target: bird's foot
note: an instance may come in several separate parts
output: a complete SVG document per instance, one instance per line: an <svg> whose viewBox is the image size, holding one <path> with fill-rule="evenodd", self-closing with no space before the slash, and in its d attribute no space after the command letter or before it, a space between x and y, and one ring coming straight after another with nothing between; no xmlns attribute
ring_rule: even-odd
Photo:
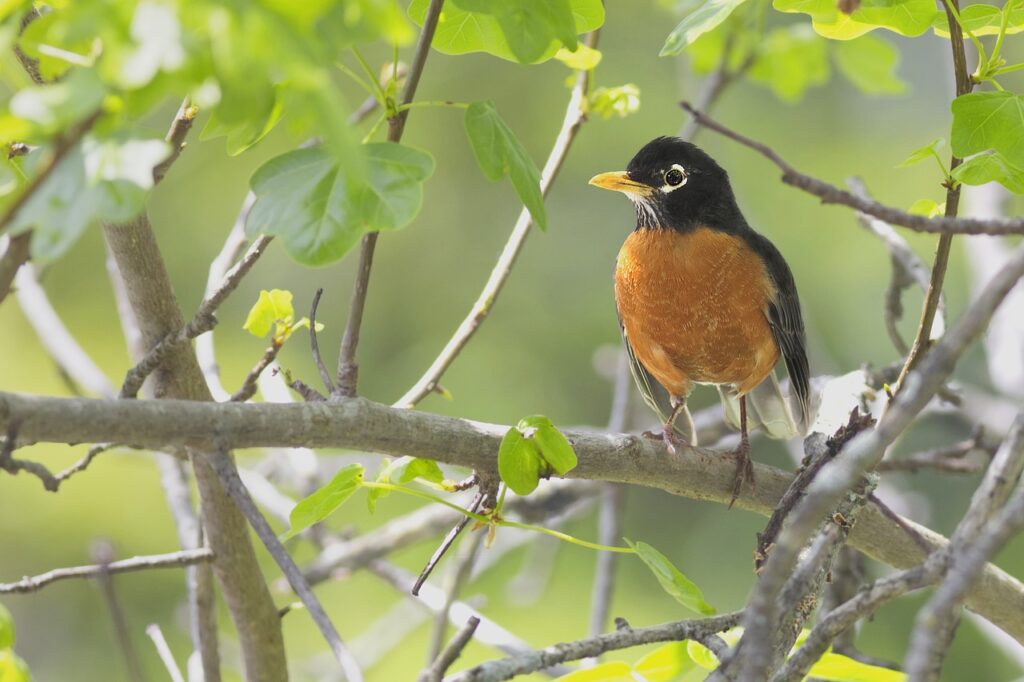
<svg viewBox="0 0 1024 682"><path fill-rule="evenodd" d="M749 483L751 487L756 489L756 483L754 477L754 471L750 455L750 445L749 440L743 439L737 447L730 454L736 457L737 462L734 476L729 509L731 509L742 490L744 483Z"/></svg>
<svg viewBox="0 0 1024 682"><path fill-rule="evenodd" d="M677 445L687 445L686 441L679 437L671 424L665 424L661 430L653 431L645 431L642 433L643 437L653 440L661 440L670 454L675 454Z"/></svg>

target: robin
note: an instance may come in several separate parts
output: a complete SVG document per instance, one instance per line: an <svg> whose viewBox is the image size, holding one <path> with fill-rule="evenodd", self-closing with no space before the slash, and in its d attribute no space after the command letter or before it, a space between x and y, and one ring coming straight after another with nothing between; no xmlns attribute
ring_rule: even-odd
<svg viewBox="0 0 1024 682"><path fill-rule="evenodd" d="M741 440L734 453L737 463L732 493L733 503L746 482L754 483L747 423L747 395L772 373L780 355L785 362L803 425L809 422L809 373L802 316L793 274L777 248L748 224L738 206L726 171L699 147L678 138L660 137L645 145L629 163L626 171L602 173L589 180L591 185L625 193L636 206L636 225L618 253L615 270L615 295L620 328L635 380L647 403L666 419L660 435L671 452L679 442L674 423L682 412L688 417L692 443L693 427L685 402L695 384L713 384L738 397ZM668 409L662 410L655 395L659 385L669 394Z"/></svg>

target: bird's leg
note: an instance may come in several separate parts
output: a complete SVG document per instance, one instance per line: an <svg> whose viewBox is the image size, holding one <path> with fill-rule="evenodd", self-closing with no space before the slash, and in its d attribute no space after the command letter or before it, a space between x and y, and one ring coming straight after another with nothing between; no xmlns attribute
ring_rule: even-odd
<svg viewBox="0 0 1024 682"><path fill-rule="evenodd" d="M732 491L729 507L731 509L740 493L745 482L755 485L753 467L750 456L750 446L747 425L746 395L739 396L740 412L741 440L739 445L732 453L737 459Z"/></svg>
<svg viewBox="0 0 1024 682"><path fill-rule="evenodd" d="M658 439L663 440L669 452L674 454L676 450L676 446L685 443L675 432L674 427L674 422L680 413L686 412L691 430L691 440L693 437L693 423L692 418L686 410L686 397L671 396L670 400L673 408L660 433L648 431L643 434L646 438Z"/></svg>

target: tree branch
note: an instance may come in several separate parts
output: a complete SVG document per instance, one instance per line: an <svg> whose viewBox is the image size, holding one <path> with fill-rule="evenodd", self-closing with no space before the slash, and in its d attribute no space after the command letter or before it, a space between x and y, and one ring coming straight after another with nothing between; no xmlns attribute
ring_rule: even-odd
<svg viewBox="0 0 1024 682"><path fill-rule="evenodd" d="M533 224L532 215L524 205L508 239L480 294L467 315L434 361L420 378L394 405L398 407L411 408L436 389L441 378L489 315L508 278ZM577 75L562 125L541 174L540 189L542 197L546 197L586 116L584 108L590 79L590 72L582 69ZM588 35L585 41L589 47L595 47L599 33L595 31Z"/></svg>
<svg viewBox="0 0 1024 682"><path fill-rule="evenodd" d="M356 356L376 242L378 237L377 231L365 234L362 240L356 281L353 290L350 308L339 351L336 390L332 395L338 397L351 397L355 395L358 381L358 368ZM419 83L441 12L445 0L430 0L399 105L403 106L412 102ZM404 109L389 120L388 140L397 144L401 139L410 109Z"/></svg>
<svg viewBox="0 0 1024 682"><path fill-rule="evenodd" d="M533 651L485 663L450 677L445 682L496 682L547 668L559 664L599 655L608 651L618 650L651 643L690 640L727 630L737 625L741 614L737 612L703 619L680 621L640 629L626 628L591 638L553 645L541 650Z"/></svg>
<svg viewBox="0 0 1024 682"><path fill-rule="evenodd" d="M480 617L472 616L444 650L440 653L434 662L419 676L419 682L441 682L443 675L447 670L458 658L463 650L471 640L475 631L480 623Z"/></svg>
<svg viewBox="0 0 1024 682"><path fill-rule="evenodd" d="M1024 234L1024 219L987 219L944 217L929 218L925 216L911 214L855 195L850 192L800 172L784 160L771 148L724 126L691 106L688 102L682 102L681 106L698 120L700 124L760 153L777 166L783 172L781 181L818 197L826 204L841 204L895 225L906 227L918 232L933 233L980 234Z"/></svg>
<svg viewBox="0 0 1024 682"><path fill-rule="evenodd" d="M495 471L499 443L509 427L392 408L361 399L289 404L221 404L192 401L103 401L78 398L33 397L0 392L0 429L17 420L20 438L28 442L83 442L113 440L150 448L194 446L275 447L345 448L400 456L412 455L484 471ZM676 455L668 455L662 446L637 436L581 431L567 431L580 460L571 477L645 485L695 499L728 504L731 494L735 464L715 451L680 446ZM909 568L921 562L926 555L910 534L871 504L862 513L850 537L850 544L873 558L898 568ZM996 567L989 566L967 600L969 606L1024 642L1024 586ZM792 475L766 465L755 465L756 489L742 491L735 506L768 516L792 481ZM934 549L948 542L936 533L907 521L907 527L912 528ZM875 445L875 431L850 443L847 454ZM987 317L985 298L970 307L967 316ZM915 400L934 384L941 383L941 377L926 386L914 379ZM953 328L935 349L960 338ZM904 408L888 411L888 420L905 413ZM939 364L949 356L944 352L928 362ZM906 425L891 423L896 434ZM993 281L1005 283L1005 273Z"/></svg>
<svg viewBox="0 0 1024 682"><path fill-rule="evenodd" d="M52 583L62 580L78 578L97 578L105 571L110 574L162 568L177 568L210 561L213 555L210 549L203 548L156 555L142 556L101 564L55 569L33 577L27 577L12 583L0 584L0 594L35 592Z"/></svg>

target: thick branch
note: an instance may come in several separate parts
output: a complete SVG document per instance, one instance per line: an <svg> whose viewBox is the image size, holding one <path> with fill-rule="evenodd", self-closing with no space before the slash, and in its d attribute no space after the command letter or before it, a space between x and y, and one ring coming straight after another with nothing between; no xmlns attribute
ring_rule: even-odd
<svg viewBox="0 0 1024 682"><path fill-rule="evenodd" d="M105 573L112 574L162 568L175 568L187 566L211 560L213 553L208 549L202 548L157 555L141 556L109 563L57 569L32 577L26 577L14 583L0 584L0 594L9 593L24 593L35 592L54 582L75 578L95 578Z"/></svg>
<svg viewBox="0 0 1024 682"><path fill-rule="evenodd" d="M856 195L850 192L800 172L779 156L773 149L762 143L745 136L726 127L694 108L688 102L682 102L682 107L693 115L702 125L760 153L781 169L783 182L820 198L822 203L844 205L892 224L909 228L915 231L929 233L986 234L1002 235L1011 234L1024 234L1024 218L1004 219L984 219L944 217L929 218L921 215L914 215Z"/></svg>
<svg viewBox="0 0 1024 682"><path fill-rule="evenodd" d="M49 398L0 393L0 431L17 420L19 438L29 442L40 441L70 443L112 440L152 448L225 444L234 447L289 447L344 448L401 456L414 455L479 470L494 471L499 443L509 427L392 408L361 399L291 404L220 404L191 401L105 401L76 398ZM645 485L688 497L727 504L731 495L735 463L711 450L683 447L671 456L659 445L636 436L578 431L568 431L580 461L572 477ZM921 563L926 555L910 534L872 505L865 508L850 536L849 544L876 559L898 568L909 568ZM989 566L969 596L967 605L1024 642L1024 586L998 568ZM791 473L757 464L755 474L758 484L755 490L744 490L735 506L768 516L792 481ZM934 549L946 545L946 540L936 533L907 521ZM864 439L851 442L851 449Z"/></svg>

